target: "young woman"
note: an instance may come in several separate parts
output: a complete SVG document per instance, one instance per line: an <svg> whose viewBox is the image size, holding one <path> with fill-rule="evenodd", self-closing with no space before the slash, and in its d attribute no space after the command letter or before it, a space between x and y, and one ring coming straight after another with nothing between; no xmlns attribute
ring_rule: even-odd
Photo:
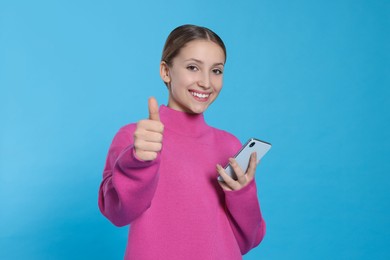
<svg viewBox="0 0 390 260"><path fill-rule="evenodd" d="M149 118L123 127L115 136L110 146L99 192L99 209L114 224L118 226L130 225L125 259L197 259L242 259L242 255L259 244L265 235L265 223L261 215L254 177L256 169L256 154L252 155L247 172L243 172L232 157L241 147L240 141L230 133L208 126L204 119L203 114L218 95L222 88L224 67L226 59L226 49L220 37L207 28L191 25L183 25L173 30L168 37L164 47L160 67L160 74L169 92L168 106L159 106L154 98L149 99ZM229 177L221 166L229 161L238 177L237 181ZM224 182L217 181L218 174L223 178Z"/></svg>

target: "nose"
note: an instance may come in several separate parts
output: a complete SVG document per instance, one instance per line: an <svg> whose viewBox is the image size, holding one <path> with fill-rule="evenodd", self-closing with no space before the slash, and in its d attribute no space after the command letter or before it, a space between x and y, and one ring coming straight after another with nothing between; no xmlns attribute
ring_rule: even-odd
<svg viewBox="0 0 390 260"><path fill-rule="evenodd" d="M201 74L198 80L198 85L203 88L205 89L209 89L211 87L211 83L210 76L208 72L205 72Z"/></svg>

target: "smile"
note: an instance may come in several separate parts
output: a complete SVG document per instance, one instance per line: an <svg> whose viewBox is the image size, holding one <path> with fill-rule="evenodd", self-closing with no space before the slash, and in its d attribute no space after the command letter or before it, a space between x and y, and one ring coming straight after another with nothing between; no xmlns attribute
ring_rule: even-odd
<svg viewBox="0 0 390 260"><path fill-rule="evenodd" d="M210 93L201 93L190 90L191 95L198 98L203 99L207 99L210 95Z"/></svg>

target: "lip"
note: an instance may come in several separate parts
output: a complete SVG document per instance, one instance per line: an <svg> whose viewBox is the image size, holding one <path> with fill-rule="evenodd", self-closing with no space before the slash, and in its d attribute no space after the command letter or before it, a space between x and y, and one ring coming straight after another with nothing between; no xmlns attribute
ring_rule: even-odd
<svg viewBox="0 0 390 260"><path fill-rule="evenodd" d="M190 88L189 92L192 97L196 100L200 102L207 102L209 99L211 95L211 93L207 92L198 91L191 89Z"/></svg>

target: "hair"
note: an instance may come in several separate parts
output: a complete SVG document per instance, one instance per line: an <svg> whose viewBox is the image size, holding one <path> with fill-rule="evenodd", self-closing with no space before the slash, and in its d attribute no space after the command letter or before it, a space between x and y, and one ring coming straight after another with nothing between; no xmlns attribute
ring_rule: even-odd
<svg viewBox="0 0 390 260"><path fill-rule="evenodd" d="M188 25L183 25L176 28L170 33L166 41L163 49L161 61L164 61L168 66L172 66L172 61L179 53L182 48L188 43L195 40L208 40L213 42L219 45L222 49L224 53L225 57L225 62L227 57L226 52L226 48L221 38L214 32L208 28L194 25L186 24Z"/></svg>

